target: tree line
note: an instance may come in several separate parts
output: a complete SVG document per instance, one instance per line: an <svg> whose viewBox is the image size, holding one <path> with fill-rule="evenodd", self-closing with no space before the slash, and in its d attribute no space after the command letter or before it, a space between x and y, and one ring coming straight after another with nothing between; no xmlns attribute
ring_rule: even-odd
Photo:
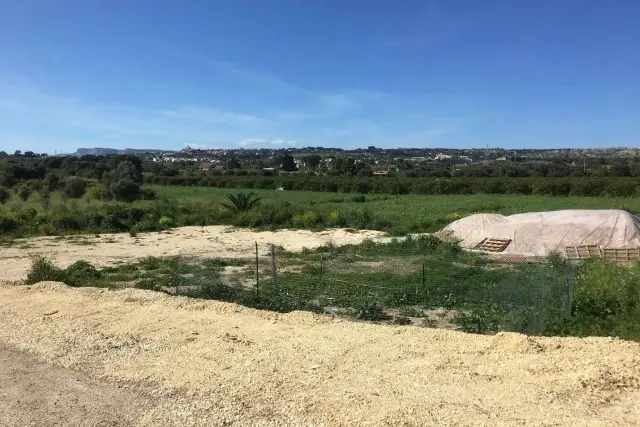
<svg viewBox="0 0 640 427"><path fill-rule="evenodd" d="M260 176L161 176L145 176L144 183L157 185L194 186L225 188L274 189L281 188L292 191L307 191L370 194L413 194L436 195L483 194L543 195L548 196L627 197L640 196L640 178L611 178L607 177L595 178L444 178L440 179L428 178L343 177L309 176L268 177Z"/></svg>

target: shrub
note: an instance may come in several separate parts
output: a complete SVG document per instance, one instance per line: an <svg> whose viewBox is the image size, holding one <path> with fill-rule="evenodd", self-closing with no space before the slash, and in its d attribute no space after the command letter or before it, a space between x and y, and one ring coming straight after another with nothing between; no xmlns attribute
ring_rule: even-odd
<svg viewBox="0 0 640 427"><path fill-rule="evenodd" d="M104 187L94 186L89 188L88 194L90 199L95 200L103 200L104 196Z"/></svg>
<svg viewBox="0 0 640 427"><path fill-rule="evenodd" d="M370 320L374 321L379 320L385 320L387 317L384 312L382 307L378 301L374 299L367 298L355 305L356 312L355 313L355 317L362 320Z"/></svg>
<svg viewBox="0 0 640 427"><path fill-rule="evenodd" d="M140 192L140 198L143 200L155 200L156 198L156 194L155 190L146 188L147 189L142 189Z"/></svg>
<svg viewBox="0 0 640 427"><path fill-rule="evenodd" d="M366 202L366 196L362 194L355 196L350 200L355 203L362 203Z"/></svg>
<svg viewBox="0 0 640 427"><path fill-rule="evenodd" d="M66 179L62 192L63 196L67 198L73 199L77 199L82 197L85 193L86 189L86 182L82 179L75 176L71 176Z"/></svg>
<svg viewBox="0 0 640 427"><path fill-rule="evenodd" d="M5 203L9 200L11 196L10 192L6 187L0 186L0 204L4 204Z"/></svg>
<svg viewBox="0 0 640 427"><path fill-rule="evenodd" d="M16 193L20 199L26 202L30 196L33 192L33 190L25 183L21 183L16 191Z"/></svg>
<svg viewBox="0 0 640 427"><path fill-rule="evenodd" d="M35 256L32 260L25 282L25 284L33 284L44 281L63 281L64 277L64 272L53 264L51 261L41 256Z"/></svg>
<svg viewBox="0 0 640 427"><path fill-rule="evenodd" d="M43 186L47 188L50 191L55 191L59 186L60 182L60 178L56 175L52 173L47 173L44 178L43 182Z"/></svg>
<svg viewBox="0 0 640 427"><path fill-rule="evenodd" d="M162 228L169 228L173 224L173 220L170 218L166 216L162 216L158 221L159 226Z"/></svg>
<svg viewBox="0 0 640 427"><path fill-rule="evenodd" d="M67 285L74 286L90 285L97 280L101 278L101 273L91 264L86 261L80 260L67 267L63 272L63 280Z"/></svg>
<svg viewBox="0 0 640 427"><path fill-rule="evenodd" d="M292 221L294 227L305 228L310 228L316 226L320 220L320 216L316 212L312 211L307 211L307 212L299 214L294 215Z"/></svg>
<svg viewBox="0 0 640 427"><path fill-rule="evenodd" d="M109 185L109 193L116 201L132 202L140 198L140 185L130 178L126 178L126 177L114 182Z"/></svg>
<svg viewBox="0 0 640 427"><path fill-rule="evenodd" d="M334 210L328 214L326 220L327 225L332 226L342 226L344 221L341 217L340 213L336 210Z"/></svg>
<svg viewBox="0 0 640 427"><path fill-rule="evenodd" d="M14 232L19 229L20 223L18 219L14 215L8 214L4 214L0 212L0 232L3 234L9 234Z"/></svg>
<svg viewBox="0 0 640 427"><path fill-rule="evenodd" d="M42 181L38 179L30 179L26 181L26 185L30 188L31 188L33 192L37 192L42 189L43 185Z"/></svg>

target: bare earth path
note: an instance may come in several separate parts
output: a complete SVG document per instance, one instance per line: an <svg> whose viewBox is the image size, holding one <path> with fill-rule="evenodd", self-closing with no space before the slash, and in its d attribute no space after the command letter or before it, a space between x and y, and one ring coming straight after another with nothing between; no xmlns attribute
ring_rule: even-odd
<svg viewBox="0 0 640 427"><path fill-rule="evenodd" d="M8 425L56 425L52 422L91 413L90 422L112 421L134 426L416 426L640 426L640 344L611 339L533 338L515 334L500 334L491 338L444 330L351 323L305 313L275 314L213 301L200 301L134 289L115 291L91 288L75 289L51 282L30 286L0 285L0 341L32 355L33 359L15 360L22 353L0 352L4 385L0 421ZM95 406L68 384L76 378L87 387L85 395L97 395ZM63 408L51 418L42 406L57 399ZM13 400L30 397L32 414ZM34 361L47 363L44 369Z"/></svg>
<svg viewBox="0 0 640 427"><path fill-rule="evenodd" d="M0 343L0 426L43 427L89 427L126 426L135 425L142 414L150 410L151 406L149 399L131 390L120 388L112 384L97 380L79 372L45 363L39 362L30 355L13 347Z"/></svg>

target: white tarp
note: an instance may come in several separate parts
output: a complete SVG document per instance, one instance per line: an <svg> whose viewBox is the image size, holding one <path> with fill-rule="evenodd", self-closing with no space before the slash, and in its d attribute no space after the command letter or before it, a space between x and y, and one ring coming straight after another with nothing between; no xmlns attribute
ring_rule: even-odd
<svg viewBox="0 0 640 427"><path fill-rule="evenodd" d="M494 214L475 214L456 221L445 227L441 232L449 238L459 240L462 247L473 248L485 238L501 238L513 240L503 253L543 256L553 251L564 252L566 246L597 245L606 248L627 248L640 246L640 218L622 210L565 210L559 211L530 213L505 216Z"/></svg>

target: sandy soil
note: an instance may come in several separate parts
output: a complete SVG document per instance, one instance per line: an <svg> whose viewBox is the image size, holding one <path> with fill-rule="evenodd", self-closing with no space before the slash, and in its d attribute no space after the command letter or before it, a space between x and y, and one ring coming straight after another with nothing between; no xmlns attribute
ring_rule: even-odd
<svg viewBox="0 0 640 427"><path fill-rule="evenodd" d="M67 238L49 237L22 239L7 247L0 248L0 265L2 269L0 280L20 280L24 278L29 265L31 256L38 254L47 256L63 268L79 260L85 260L97 266L102 267L149 256L189 256L218 258L222 257L235 258L255 256L255 242L263 253L267 252L270 244L281 246L290 251L300 251L304 248L314 248L331 243L338 245L361 243L364 239L385 240L386 233L368 230L350 231L343 229L331 229L319 232L300 230L287 230L256 232L251 230L226 226L178 227L165 232L139 233L135 238L126 233L71 236Z"/></svg>
<svg viewBox="0 0 640 427"><path fill-rule="evenodd" d="M0 425L5 426L79 427L120 426L124 427L136 424L139 417L153 408L149 398L130 388L123 388L117 385L97 380L79 372L53 365L36 361L32 356L9 346L0 344Z"/></svg>
<svg viewBox="0 0 640 427"><path fill-rule="evenodd" d="M281 315L214 301L200 301L134 289L115 291L91 288L75 289L49 282L31 286L0 285L0 341L32 354L36 360L54 367L70 369L98 386L128 385L137 390L126 425L151 426L277 426L514 426L640 426L640 344L611 339L533 338L513 333L488 337L435 329L375 325L350 322L299 312ZM48 392L49 379L36 388L33 375L18 378L35 395ZM28 416L16 404L5 402L3 416ZM40 412L42 425L55 425L56 416ZM123 401L111 389L104 391L116 405ZM64 412L77 410L74 400L67 400ZM152 396L153 407L146 406L143 396ZM53 382L65 381L64 375L54 375ZM17 425L30 418L15 418Z"/></svg>

